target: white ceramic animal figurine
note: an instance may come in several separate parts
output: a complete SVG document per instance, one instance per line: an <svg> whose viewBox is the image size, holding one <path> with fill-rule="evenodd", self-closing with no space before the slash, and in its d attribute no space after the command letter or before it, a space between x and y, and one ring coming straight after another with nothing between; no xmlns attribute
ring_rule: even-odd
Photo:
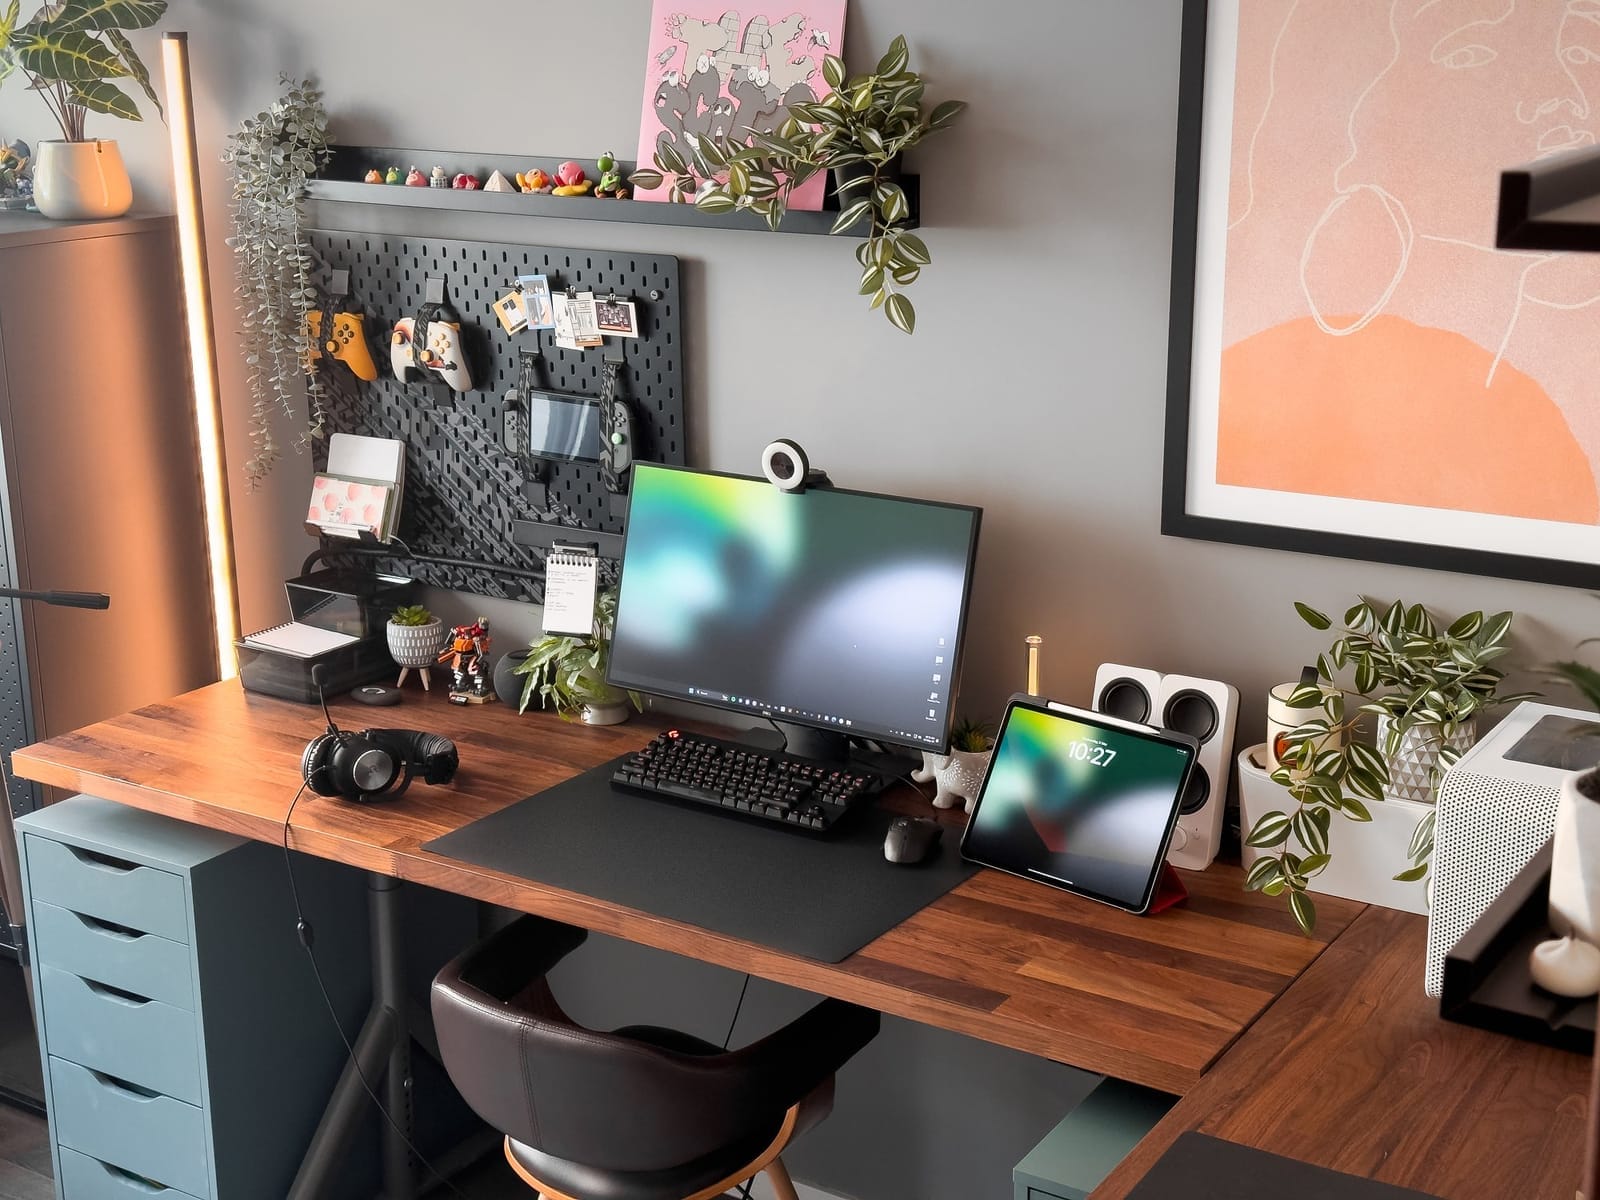
<svg viewBox="0 0 1600 1200"><path fill-rule="evenodd" d="M955 750L945 755L933 755L926 751L922 752L923 766L913 771L911 777L918 782L936 781L936 792L932 802L936 808L954 807L958 800L964 802L964 812L972 813L992 751L975 752Z"/></svg>

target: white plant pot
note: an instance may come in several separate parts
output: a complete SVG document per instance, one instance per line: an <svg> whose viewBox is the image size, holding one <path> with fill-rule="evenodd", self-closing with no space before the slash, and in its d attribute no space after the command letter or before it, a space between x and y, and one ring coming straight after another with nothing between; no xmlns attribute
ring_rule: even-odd
<svg viewBox="0 0 1600 1200"><path fill-rule="evenodd" d="M416 626L398 625L390 621L386 626L387 643L392 657L397 665L409 669L427 668L435 664L446 641L446 632L441 619L436 616L429 624Z"/></svg>
<svg viewBox="0 0 1600 1200"><path fill-rule="evenodd" d="M1469 723L1449 738L1440 740L1437 725L1413 726L1405 731L1395 754L1389 757L1389 782L1385 789L1385 798L1432 805L1435 799L1434 771L1442 748L1447 745L1463 753L1475 743L1477 736L1475 723ZM1376 736L1377 749L1382 754L1386 745L1390 720L1387 716L1379 718Z"/></svg>
<svg viewBox="0 0 1600 1200"><path fill-rule="evenodd" d="M923 766L912 772L912 778L918 782L936 781L936 791L932 803L937 808L953 808L959 800L967 813L971 813L992 756L992 750L981 752L954 751L943 756L922 752Z"/></svg>
<svg viewBox="0 0 1600 1200"><path fill-rule="evenodd" d="M629 703L625 698L613 702L586 705L582 708L580 716L582 723L595 726L606 726L619 724L629 720Z"/></svg>
<svg viewBox="0 0 1600 1200"><path fill-rule="evenodd" d="M1575 937L1592 944L1600 943L1600 768L1569 774L1561 783L1554 831L1549 896L1549 921L1556 934Z"/></svg>
<svg viewBox="0 0 1600 1200"><path fill-rule="evenodd" d="M1407 852L1418 822L1435 806L1399 799L1368 803L1372 822L1356 822L1338 813L1333 816L1329 832L1330 863L1309 881L1309 891L1420 914L1428 913L1428 890L1424 881L1398 882L1391 877L1412 865ZM1246 834L1268 811L1295 812L1295 804L1285 788L1273 782L1267 769L1254 763L1266 761L1266 748L1264 744L1241 751L1237 759L1241 804L1241 829ZM1264 852L1247 845L1241 847L1246 871ZM1309 852L1291 833L1288 849L1302 856Z"/></svg>
<svg viewBox="0 0 1600 1200"><path fill-rule="evenodd" d="M101 219L121 216L129 210L133 200L131 183L117 144L113 139L80 142L49 140L38 142L33 170L35 204L42 214L53 219Z"/></svg>

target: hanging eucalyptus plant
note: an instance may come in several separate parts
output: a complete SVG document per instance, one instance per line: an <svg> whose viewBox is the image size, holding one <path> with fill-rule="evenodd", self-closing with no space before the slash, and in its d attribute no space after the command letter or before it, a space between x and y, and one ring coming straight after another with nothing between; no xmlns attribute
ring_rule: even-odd
<svg viewBox="0 0 1600 1200"><path fill-rule="evenodd" d="M320 298L313 279L316 262L304 233L304 201L308 182L328 159L328 120L320 92L312 83L280 75L283 94L267 109L243 121L229 140L222 160L231 167L234 232L228 243L235 253L239 281L236 292L252 407L251 427L252 453L244 471L252 487L265 478L282 454L271 427L277 410L295 418L297 397L302 383L307 405L307 431L300 444L325 435L325 392L313 366L314 349L307 320Z"/></svg>

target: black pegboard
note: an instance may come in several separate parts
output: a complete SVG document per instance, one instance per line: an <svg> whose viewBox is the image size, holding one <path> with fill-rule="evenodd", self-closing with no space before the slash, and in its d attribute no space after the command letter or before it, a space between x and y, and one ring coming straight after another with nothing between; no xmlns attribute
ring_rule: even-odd
<svg viewBox="0 0 1600 1200"><path fill-rule="evenodd" d="M349 270L350 304L364 313L379 380L363 384L341 365L322 364L332 431L398 438L407 442L407 474L399 538L418 559L398 557L383 564L433 586L515 599L542 600L542 551L513 544L511 522L520 518L620 533L623 506L604 486L598 465L575 463L548 463L548 492L532 483L531 461L506 450L502 441L505 393L516 384L520 352L538 348L544 357L543 386L599 398L604 349L558 349L549 330L506 335L490 307L524 274L547 274L554 289L576 288L635 301L641 337L607 341L625 354L621 391L633 411L636 459L682 465L685 453L682 300L678 259L668 255L463 241L336 230L310 230L310 241L326 270ZM421 309L429 277L444 277L449 300L460 316L475 390L459 395L440 385L398 382L389 370L388 333L395 321ZM510 570L493 571L426 561L427 557L477 561ZM326 443L313 449L318 470L326 464Z"/></svg>

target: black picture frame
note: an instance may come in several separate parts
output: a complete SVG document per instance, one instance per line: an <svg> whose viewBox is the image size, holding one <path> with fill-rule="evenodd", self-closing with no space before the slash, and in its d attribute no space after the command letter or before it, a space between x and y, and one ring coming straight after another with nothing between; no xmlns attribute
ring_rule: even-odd
<svg viewBox="0 0 1600 1200"><path fill-rule="evenodd" d="M1195 340L1195 309L1200 228L1200 201L1209 0L1185 0L1182 7L1165 429L1162 477L1161 533L1169 536L1567 586L1600 589L1600 565L1463 546L1382 538L1358 534L1199 515L1188 510L1191 409L1190 382Z"/></svg>

